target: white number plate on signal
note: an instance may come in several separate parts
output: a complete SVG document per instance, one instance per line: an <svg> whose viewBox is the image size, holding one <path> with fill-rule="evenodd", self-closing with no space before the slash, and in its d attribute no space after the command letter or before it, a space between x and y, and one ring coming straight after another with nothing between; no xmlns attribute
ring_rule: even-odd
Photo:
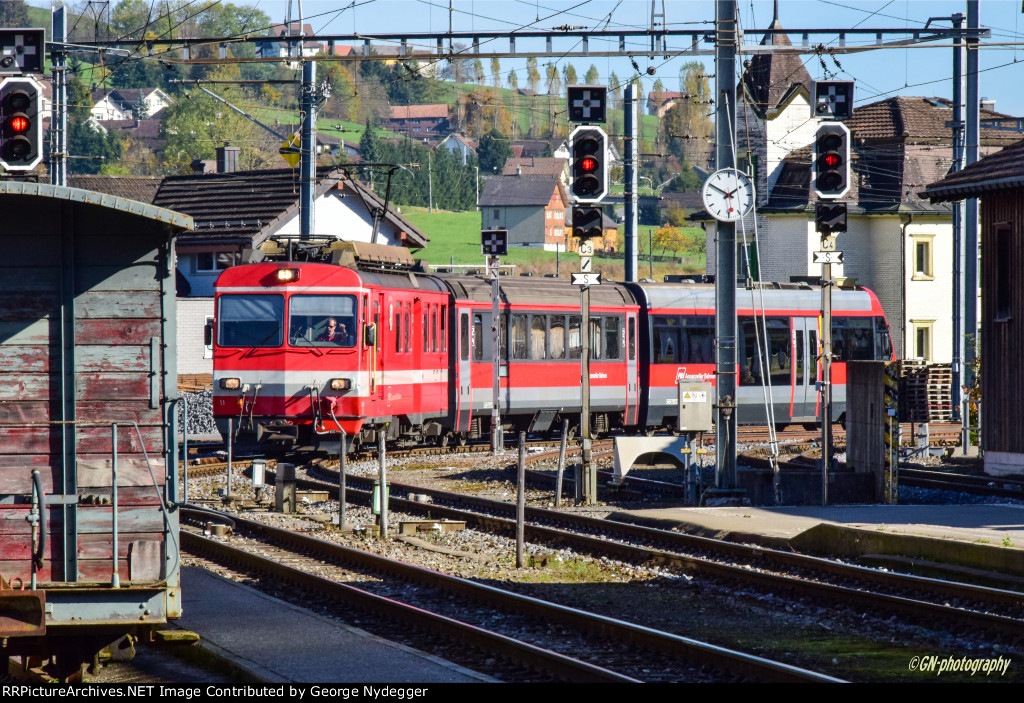
<svg viewBox="0 0 1024 703"><path fill-rule="evenodd" d="M813 253L813 263L820 264L838 264L843 263L843 252L839 251L818 251Z"/></svg>
<svg viewBox="0 0 1024 703"><path fill-rule="evenodd" d="M574 285L586 286L595 285L600 285L601 281L601 273L571 273L571 283Z"/></svg>
<svg viewBox="0 0 1024 703"><path fill-rule="evenodd" d="M594 242L590 239L581 239L578 248L577 253L581 256L592 256L594 253Z"/></svg>

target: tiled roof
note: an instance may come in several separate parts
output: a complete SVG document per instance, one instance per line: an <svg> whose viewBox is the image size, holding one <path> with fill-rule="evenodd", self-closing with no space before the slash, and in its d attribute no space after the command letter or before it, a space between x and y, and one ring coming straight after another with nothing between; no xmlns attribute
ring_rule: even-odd
<svg viewBox="0 0 1024 703"><path fill-rule="evenodd" d="M260 243L298 213L300 186L297 169L267 170L166 177L152 202L165 208L191 215L195 221L195 231L179 236L179 241L253 242ZM407 235L409 246L425 247L427 240L417 229L390 209L386 218ZM317 169L317 195L323 194L344 179L343 173L328 166ZM351 181L345 179L344 188L358 191L374 207L381 205L379 197Z"/></svg>
<svg viewBox="0 0 1024 703"><path fill-rule="evenodd" d="M160 139L160 127L162 121L158 118L150 118L139 120L97 120L97 123L101 125L107 130L113 129L129 133L132 138L141 139Z"/></svg>
<svg viewBox="0 0 1024 703"><path fill-rule="evenodd" d="M856 108L852 116L846 123L858 140L896 140L925 141L951 143L951 129L947 124L952 121L953 112L951 101L942 98L895 96L887 99ZM1016 139L1015 133L986 128L981 129L982 144L1008 144ZM982 120L1005 118L1008 116L984 108L980 114Z"/></svg>
<svg viewBox="0 0 1024 703"><path fill-rule="evenodd" d="M568 162L568 159L553 157L528 157L526 158L511 158L506 161L502 175L517 175L517 169L521 168L522 175L548 175L561 176Z"/></svg>
<svg viewBox="0 0 1024 703"><path fill-rule="evenodd" d="M972 196L978 196L989 191L1024 187L1024 140L1021 140L964 168L938 181L930 183L921 195L929 198L934 202L957 200Z"/></svg>
<svg viewBox="0 0 1024 703"><path fill-rule="evenodd" d="M141 202L152 204L163 179L158 177L143 177L73 174L68 176L68 186L75 188L103 193Z"/></svg>
<svg viewBox="0 0 1024 703"><path fill-rule="evenodd" d="M486 207L525 206L545 206L551 201L553 194L559 183L559 179L555 176L528 175L518 176L503 176L489 178L480 196L480 206Z"/></svg>
<svg viewBox="0 0 1024 703"><path fill-rule="evenodd" d="M449 106L446 104L425 104L426 105L391 106L390 110L391 120L410 119L447 118L449 114Z"/></svg>
<svg viewBox="0 0 1024 703"><path fill-rule="evenodd" d="M874 213L948 211L948 207L933 205L916 194L921 187L948 170L951 157L948 150L924 146L893 144L889 145L863 145L853 148L851 189L842 200L849 202L851 212ZM784 160L780 174L770 194L766 209L777 210L803 210L818 200L811 186L811 146L806 146L793 152Z"/></svg>
<svg viewBox="0 0 1024 703"><path fill-rule="evenodd" d="M741 89L745 90L754 111L762 118L782 107L790 96L802 87L810 93L812 86L811 78L800 56L796 54L777 54L766 53L754 55L750 60L750 67L744 72L741 82ZM791 42L786 34L773 34L765 36L760 44L775 46L792 46ZM779 22L775 19L769 29L781 29Z"/></svg>

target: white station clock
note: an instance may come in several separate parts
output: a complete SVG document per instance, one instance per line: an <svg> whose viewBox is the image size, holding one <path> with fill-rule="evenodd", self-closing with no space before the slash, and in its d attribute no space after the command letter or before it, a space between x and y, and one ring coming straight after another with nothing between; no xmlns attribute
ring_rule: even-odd
<svg viewBox="0 0 1024 703"><path fill-rule="evenodd" d="M754 200L754 187L749 177L737 169L727 168L712 173L705 182L702 191L703 202L706 210L716 220L727 222L735 222L748 214L753 206Z"/></svg>

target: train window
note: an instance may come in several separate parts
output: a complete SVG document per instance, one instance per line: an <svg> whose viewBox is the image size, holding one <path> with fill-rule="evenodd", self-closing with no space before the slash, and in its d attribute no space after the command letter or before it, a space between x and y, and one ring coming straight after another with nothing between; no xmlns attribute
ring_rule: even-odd
<svg viewBox="0 0 1024 703"><path fill-rule="evenodd" d="M277 347L283 344L284 314L284 299L282 295L222 295L219 299L219 306L217 343L223 347Z"/></svg>
<svg viewBox="0 0 1024 703"><path fill-rule="evenodd" d="M605 359L620 359L620 318L616 317L604 317Z"/></svg>
<svg viewBox="0 0 1024 703"><path fill-rule="evenodd" d="M542 315L532 315L531 320L530 347L530 359L546 359L546 317Z"/></svg>
<svg viewBox="0 0 1024 703"><path fill-rule="evenodd" d="M550 330L549 334L550 354L550 358L555 359L564 359L566 346L565 323L565 315L556 315L550 317Z"/></svg>
<svg viewBox="0 0 1024 703"><path fill-rule="evenodd" d="M439 310L437 305L431 307L431 313L430 317L431 323L431 351L436 353L438 350L438 324Z"/></svg>
<svg viewBox="0 0 1024 703"><path fill-rule="evenodd" d="M508 315L506 314L499 313L500 327L499 335L500 345L500 359L503 363L508 361Z"/></svg>
<svg viewBox="0 0 1024 703"><path fill-rule="evenodd" d="M582 320L581 316L573 315L569 317L569 334L568 338L569 356L570 359L580 359L582 356L582 336L581 332L582 324Z"/></svg>
<svg viewBox="0 0 1024 703"><path fill-rule="evenodd" d="M740 319L743 332L744 351L741 366L741 385L761 385L766 371L771 385L790 385L792 380L791 341L788 318L778 318L744 317ZM762 363L762 357L766 346L768 353L767 364Z"/></svg>
<svg viewBox="0 0 1024 703"><path fill-rule="evenodd" d="M511 321L512 343L512 349L513 359L519 360L523 360L527 359L528 349L528 319L526 314L514 314Z"/></svg>
<svg viewBox="0 0 1024 703"><path fill-rule="evenodd" d="M795 355L794 359L795 369L795 377L797 385L802 385L806 383L805 374L805 366L804 359L805 355L804 340L804 335L802 329L795 331Z"/></svg>
<svg viewBox="0 0 1024 703"><path fill-rule="evenodd" d="M401 311L395 311L394 316L395 352L400 353L402 348L401 343L402 338L401 335Z"/></svg>
<svg viewBox="0 0 1024 703"><path fill-rule="evenodd" d="M423 339L423 352L429 352L429 341L430 337L429 332L429 324L431 317L429 311L423 313L422 319Z"/></svg>
<svg viewBox="0 0 1024 703"><path fill-rule="evenodd" d="M463 361L467 361L469 358L470 334L469 325L469 317L468 313L462 313L460 316L460 357Z"/></svg>
<svg viewBox="0 0 1024 703"><path fill-rule="evenodd" d="M628 359L631 361L636 359L636 322L634 317L630 317L628 321Z"/></svg>
<svg viewBox="0 0 1024 703"><path fill-rule="evenodd" d="M590 331L589 332L589 350L591 359L601 359L602 355L601 318L591 318L589 322Z"/></svg>
<svg viewBox="0 0 1024 703"><path fill-rule="evenodd" d="M666 316L654 316L652 324L653 332L653 349L654 363L675 363L680 360L679 321L678 317Z"/></svg>
<svg viewBox="0 0 1024 703"><path fill-rule="evenodd" d="M892 346L889 330L884 318L880 317L874 318L875 334L875 360L889 361L892 357Z"/></svg>
<svg viewBox="0 0 1024 703"><path fill-rule="evenodd" d="M789 318L768 318L766 321L769 346L769 372L772 385L789 386L792 382L792 365L791 361L792 355Z"/></svg>
<svg viewBox="0 0 1024 703"><path fill-rule="evenodd" d="M835 361L870 360L874 359L873 318L863 317L838 316L833 318L832 325L832 345L833 357Z"/></svg>
<svg viewBox="0 0 1024 703"><path fill-rule="evenodd" d="M446 319L447 321L447 311L445 308L441 308L439 313L440 321L440 336L441 352L447 352Z"/></svg>
<svg viewBox="0 0 1024 703"><path fill-rule="evenodd" d="M680 362L708 364L714 363L713 349L714 331L714 318L710 316L682 316L680 320Z"/></svg>
<svg viewBox="0 0 1024 703"><path fill-rule="evenodd" d="M405 317L404 315L405 327L404 332L405 352L408 353L411 351L411 340L410 313L409 306L407 303L405 306Z"/></svg>
<svg viewBox="0 0 1024 703"><path fill-rule="evenodd" d="M482 314L474 314L473 337L473 359L476 361L483 361L483 340L484 342Z"/></svg>
<svg viewBox="0 0 1024 703"><path fill-rule="evenodd" d="M818 334L817 330L808 330L808 357L809 375L811 381L816 381L818 374L818 365L820 357L820 350L818 346Z"/></svg>
<svg viewBox="0 0 1024 703"><path fill-rule="evenodd" d="M293 295L289 301L289 343L293 346L345 347L354 347L356 342L356 297L349 295Z"/></svg>

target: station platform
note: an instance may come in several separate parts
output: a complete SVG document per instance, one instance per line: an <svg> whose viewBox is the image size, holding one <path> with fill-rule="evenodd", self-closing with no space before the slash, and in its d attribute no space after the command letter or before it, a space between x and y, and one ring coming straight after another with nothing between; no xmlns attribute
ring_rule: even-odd
<svg viewBox="0 0 1024 703"><path fill-rule="evenodd" d="M201 635L199 646L202 656L214 658L249 681L263 683L484 683L492 679L439 658L381 638L267 595L198 567L183 567L182 572L183 615L176 625Z"/></svg>
<svg viewBox="0 0 1024 703"><path fill-rule="evenodd" d="M975 504L971 505L865 505L766 507L689 507L616 511L608 518L708 537L818 555L854 559L865 564L899 566L923 575L959 578L1024 592L1024 505Z"/></svg>

